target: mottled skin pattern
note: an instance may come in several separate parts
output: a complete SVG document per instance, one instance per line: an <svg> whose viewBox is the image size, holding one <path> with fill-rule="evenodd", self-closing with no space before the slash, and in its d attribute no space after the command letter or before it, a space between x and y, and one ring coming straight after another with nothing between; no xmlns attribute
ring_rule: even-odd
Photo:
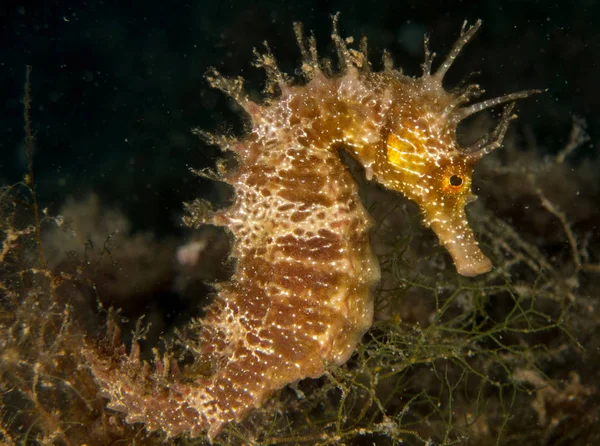
<svg viewBox="0 0 600 446"><path fill-rule="evenodd" d="M299 25L296 29L304 61L302 68L309 83L293 87L278 70L270 53L259 57L258 64L267 70L270 88L281 92L271 104L257 105L243 95L240 82L213 75L212 84L233 96L252 118L252 131L242 142L220 144L238 154L239 168L221 178L235 188L236 197L232 206L209 217L210 223L227 227L235 238L232 255L238 260L235 274L229 282L220 285L198 335L201 360L211 365L209 374L182 378L177 366L166 359L156 361L157 371L140 365L137 343L128 356L121 346L116 352L89 350L91 369L111 408L126 412L128 422L144 422L149 430L164 430L170 437L181 433L214 438L228 422L243 420L250 410L261 405L274 391L302 378L322 376L328 364L343 364L351 355L373 319L373 289L379 278L379 268L369 246L370 219L358 196L357 187L338 153L342 146L363 165L367 176L419 203L426 225L430 225L447 248L462 275L476 275L490 270L491 262L480 252L462 209L473 198L470 189L472 171L478 158L499 146L512 115L508 107L496 129L470 149L461 149L456 142L456 126L461 119L485 108L526 96L527 91L463 107L478 91L474 85L459 93L448 93L441 87L443 76L458 53L480 24L465 31L447 59L433 75L429 56L422 78L403 77L386 59L384 72L371 74L365 51L349 50L335 30L333 36L343 69L336 76L322 73L313 40L304 41ZM192 218L202 211L191 205Z"/></svg>
<svg viewBox="0 0 600 446"><path fill-rule="evenodd" d="M368 240L370 219L358 196L355 183L331 144L341 139L341 117L347 115L342 102L327 92L338 87L341 80L323 80L314 82L300 94L291 91L262 113L251 134L236 150L244 153L240 168L229 181L236 189L236 201L231 207L213 218L216 223L226 225L235 235L234 257L238 259L237 271L231 281L223 286L205 321L206 329L203 335L207 351L218 366L218 378L211 383L209 392L219 404L203 411L213 432L217 432L223 422L241 418L251 408L259 405L273 390L305 377L318 377L324 373L326 363L342 364L349 358L363 334L371 325L373 312L372 289L379 278L378 264L371 251Z"/></svg>

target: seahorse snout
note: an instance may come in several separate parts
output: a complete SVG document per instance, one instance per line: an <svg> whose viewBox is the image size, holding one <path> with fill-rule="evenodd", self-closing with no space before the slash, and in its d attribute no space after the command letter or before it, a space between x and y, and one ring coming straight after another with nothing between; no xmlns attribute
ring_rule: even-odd
<svg viewBox="0 0 600 446"><path fill-rule="evenodd" d="M441 244L445 247L452 258L459 274L466 276L471 277L491 271L493 265L489 258L483 254L468 223L464 209L451 215L447 215L437 211L433 217L429 219L429 224L438 237Z"/></svg>

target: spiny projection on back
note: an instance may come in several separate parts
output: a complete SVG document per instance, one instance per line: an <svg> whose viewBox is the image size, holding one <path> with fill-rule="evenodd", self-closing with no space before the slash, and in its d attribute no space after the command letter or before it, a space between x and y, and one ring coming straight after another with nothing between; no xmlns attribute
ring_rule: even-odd
<svg viewBox="0 0 600 446"><path fill-rule="evenodd" d="M473 170L478 160L501 145L511 119L514 101L528 96L535 91L525 91L470 104L482 92L476 84L449 93L441 84L454 60L482 23L462 28L461 35L439 67L432 72L433 57L425 41L426 56L421 77L407 77L394 68L388 53L384 53L382 72L372 72L364 38L358 50L347 47L353 41L339 37L335 15L332 35L341 68L335 73L318 56L314 37L305 38L300 24L295 25L306 83L296 86L277 67L272 51L257 56L256 64L268 72L267 91L276 95L268 102L258 105L244 94L242 78L226 79L213 70L207 76L210 83L232 97L251 117L252 129L241 141L210 137L211 141L236 154L240 165L233 172L219 167L214 173L199 173L229 183L235 190L235 200L229 208L212 213L200 200L189 204L187 222L191 227L206 223L224 226L235 236L232 252L238 263L230 281L221 283L202 323L191 323L188 331L197 339L187 344L198 363L211 365L208 373L181 372L173 359L156 360L156 368L141 365L136 342L128 356L113 327L113 341L100 348L87 347L91 369L111 408L126 413L127 422L142 422L150 430L163 430L169 437L184 433L194 437L206 434L211 441L227 423L241 421L279 388L295 381L324 374L327 364L344 364L373 320L373 288L380 278L378 262L371 252L368 235L372 222L357 194L357 187L337 151L342 147L364 166L367 178L403 194L419 204L425 225L431 227L450 254L460 275L474 276L491 270L491 262L480 250L467 221L464 208L474 197L470 190ZM507 103L495 129L468 148L459 147L456 137L457 124L473 113Z"/></svg>

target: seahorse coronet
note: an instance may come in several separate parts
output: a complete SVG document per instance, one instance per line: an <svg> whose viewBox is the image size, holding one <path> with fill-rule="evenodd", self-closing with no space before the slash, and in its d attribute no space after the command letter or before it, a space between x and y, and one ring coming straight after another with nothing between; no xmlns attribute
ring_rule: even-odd
<svg viewBox="0 0 600 446"><path fill-rule="evenodd" d="M519 92L473 104L469 103L483 92L474 84L452 93L441 85L455 58L481 25L481 20L470 27L465 23L447 58L432 72L433 55L427 47L422 77L409 77L394 69L389 53L384 52L383 71L372 72L366 50L366 39L362 39L358 50L347 47L353 41L339 36L338 14L334 15L332 37L339 59L340 70L334 74L318 56L315 36L305 37L301 23L293 25L302 58L301 70L306 83L295 84L279 70L268 44L265 53L255 53L255 64L267 71L267 93L280 94L262 105L250 100L244 91L242 77L227 79L213 69L206 74L210 84L231 96L251 118L252 128L239 142L195 131L202 138L238 155L238 164L234 170L196 171L201 176L225 181L235 189L235 199L228 208L216 211L201 200L188 204L188 223L193 226L208 223L226 227L235 237L231 255L238 260L231 280L221 283L201 325L194 325L200 340L196 349L211 367L209 375L183 380L172 374L163 360L159 370L142 372L138 353L126 355L121 348L98 356L90 346L87 356L97 383L110 400L109 407L127 413L127 422L143 422L149 430L162 430L170 437L184 433L194 437L205 435L212 441L229 422L239 422L277 390L292 382L325 374L327 364L344 364L373 322L373 294L381 271L368 241L372 220L357 194L357 186L337 151L341 146L364 167L367 178L408 197L419 205L425 225L431 227L452 257L459 273L470 277L491 270L491 261L482 253L469 226L463 207L475 198L470 189L473 171L480 158L500 146L512 117L512 103L537 91ZM508 103L496 128L468 149L460 148L455 137L458 123L473 113Z"/></svg>

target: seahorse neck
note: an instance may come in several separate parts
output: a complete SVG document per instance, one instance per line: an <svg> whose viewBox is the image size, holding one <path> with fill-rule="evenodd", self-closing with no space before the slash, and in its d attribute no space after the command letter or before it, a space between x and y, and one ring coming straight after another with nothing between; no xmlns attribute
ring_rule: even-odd
<svg viewBox="0 0 600 446"><path fill-rule="evenodd" d="M381 150L380 146L392 104L392 98L389 78L380 73L366 75L353 70L342 76L332 78L317 76L304 86L298 87L290 87L288 91L284 91L282 100L279 105L281 112L289 114L286 127L293 139L306 148L319 151L326 150L337 153L340 147L344 147L369 173L369 169L375 162Z"/></svg>

